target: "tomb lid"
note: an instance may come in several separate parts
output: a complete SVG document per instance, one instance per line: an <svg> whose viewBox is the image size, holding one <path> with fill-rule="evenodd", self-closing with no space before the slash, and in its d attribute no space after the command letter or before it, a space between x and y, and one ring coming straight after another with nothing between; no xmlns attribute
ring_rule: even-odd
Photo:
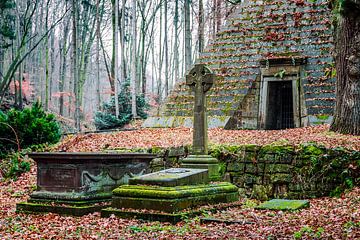
<svg viewBox="0 0 360 240"><path fill-rule="evenodd" d="M172 187L176 186L191 185L195 185L209 182L208 173L208 169L202 169L180 168L172 168L166 169L161 171L140 176L129 179L129 185L148 185L167 186Z"/></svg>
<svg viewBox="0 0 360 240"><path fill-rule="evenodd" d="M106 160L127 159L147 159L151 160L157 156L156 154L142 153L116 153L94 152L43 152L39 153L33 152L35 153L29 153L28 156L36 161L39 160L45 160L49 161L54 160Z"/></svg>

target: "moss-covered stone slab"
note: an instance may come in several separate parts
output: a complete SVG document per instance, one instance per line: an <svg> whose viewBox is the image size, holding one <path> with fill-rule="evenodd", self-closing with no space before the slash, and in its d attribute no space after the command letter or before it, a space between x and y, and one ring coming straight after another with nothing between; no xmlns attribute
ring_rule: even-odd
<svg viewBox="0 0 360 240"><path fill-rule="evenodd" d="M304 208L308 208L310 206L310 202L307 200L296 200L278 199L274 199L265 202L254 208L258 209L277 210L296 210Z"/></svg>
<svg viewBox="0 0 360 240"><path fill-rule="evenodd" d="M238 200L238 190L236 186L230 183L214 183L210 184L171 187L139 185L127 185L121 186L113 191L112 207L119 209L124 208L156 210L171 213L177 212L187 208L193 208L201 205L233 202Z"/></svg>
<svg viewBox="0 0 360 240"><path fill-rule="evenodd" d="M86 215L90 213L96 212L100 212L104 208L109 207L111 203L110 200L106 201L59 201L59 202L44 200L35 201L30 199L28 202L21 202L16 204L16 212L21 213L32 213L30 214L39 213L50 213L48 212L66 215L77 216L81 216Z"/></svg>
<svg viewBox="0 0 360 240"><path fill-rule="evenodd" d="M109 217L113 214L120 218L133 219L137 219L149 221L154 221L167 222L175 224L186 219L194 217L202 214L205 212L209 212L214 213L217 211L225 210L231 207L239 207L243 204L239 202L234 202L226 204L221 204L209 205L204 208L202 207L194 209L185 210L173 213L169 213L158 211L146 211L131 209L118 209L111 207L106 208L101 210L101 217Z"/></svg>
<svg viewBox="0 0 360 240"><path fill-rule="evenodd" d="M126 211L113 208L109 207L111 208L106 208L101 211L101 216L104 217L109 217L113 214L116 216L120 218L131 219L138 219L150 221L168 222L174 224L175 224L187 218L195 217L195 216L200 213L191 212L171 213L159 213L149 212L149 213L133 211Z"/></svg>
<svg viewBox="0 0 360 240"><path fill-rule="evenodd" d="M132 185L140 184L141 185L153 185L173 187L194 184L203 184L209 182L208 173L208 169L198 169L176 168L172 168L157 172L144 175L136 177L129 179L129 184Z"/></svg>
<svg viewBox="0 0 360 240"><path fill-rule="evenodd" d="M220 180L220 176L219 171L220 170L219 161L215 158L209 155L189 155L188 157L184 158L181 162L181 167L185 168L206 169L208 170L208 175L210 180L213 181L218 181Z"/></svg>

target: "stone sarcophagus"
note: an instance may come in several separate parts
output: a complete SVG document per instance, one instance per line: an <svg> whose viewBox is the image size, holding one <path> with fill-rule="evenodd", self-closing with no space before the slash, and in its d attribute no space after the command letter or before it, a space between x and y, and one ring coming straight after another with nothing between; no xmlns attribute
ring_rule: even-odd
<svg viewBox="0 0 360 240"><path fill-rule="evenodd" d="M37 189L31 195L27 203L19 203L16 208L20 211L46 211L63 213L66 208L64 204L70 205L68 213L76 215L82 215L95 210L88 204L99 203L103 203L111 200L112 190L120 185L127 184L130 178L143 175L150 172L150 162L157 156L153 154L138 153L62 153L33 153L28 155L37 163ZM81 206L82 209L88 209L88 211L80 211L78 214L74 213L74 206ZM62 206L61 211L56 210L54 203ZM41 208L37 205L41 203ZM49 204L52 206L43 206Z"/></svg>
<svg viewBox="0 0 360 240"><path fill-rule="evenodd" d="M132 153L38 153L33 153L28 156L37 162L37 191L32 194L33 197L40 197L44 195L48 198L48 192L58 199L69 199L73 198L84 199L96 199L108 196L111 197L111 191L116 187L122 184L127 184L129 178L142 175L149 172L150 161L157 156L152 154Z"/></svg>

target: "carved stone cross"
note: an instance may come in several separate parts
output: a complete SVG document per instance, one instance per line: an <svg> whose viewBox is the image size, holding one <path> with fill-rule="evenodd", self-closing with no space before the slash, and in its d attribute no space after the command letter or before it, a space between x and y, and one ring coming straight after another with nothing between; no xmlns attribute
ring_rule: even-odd
<svg viewBox="0 0 360 240"><path fill-rule="evenodd" d="M193 154L198 155L208 155L207 136L207 128L206 103L206 93L212 86L214 82L215 76L209 68L202 64L196 64L186 77L186 84L191 87L194 92L195 96L193 128Z"/></svg>

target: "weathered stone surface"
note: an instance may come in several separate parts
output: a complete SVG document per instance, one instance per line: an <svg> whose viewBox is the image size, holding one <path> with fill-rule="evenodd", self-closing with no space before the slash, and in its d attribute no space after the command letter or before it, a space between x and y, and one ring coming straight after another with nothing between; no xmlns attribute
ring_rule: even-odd
<svg viewBox="0 0 360 240"><path fill-rule="evenodd" d="M265 172L268 173L289 173L292 168L292 166L288 164L267 164Z"/></svg>
<svg viewBox="0 0 360 240"><path fill-rule="evenodd" d="M119 209L121 208L144 209L149 209L168 212L177 212L187 208L190 208L206 204L213 204L223 202L230 202L238 200L238 191L237 187L229 183L215 183L211 184L184 186L170 187L152 186L130 185L123 185L113 191L112 207Z"/></svg>
<svg viewBox="0 0 360 240"><path fill-rule="evenodd" d="M194 114L193 139L193 153L196 155L208 155L207 143L208 139L207 135L207 131L208 127L207 124L206 105L207 105L205 96L207 91L211 88L215 80L215 76L209 68L202 64L197 64L190 71L186 76L186 84L191 88L195 95Z"/></svg>
<svg viewBox="0 0 360 240"><path fill-rule="evenodd" d="M28 156L37 162L37 190L32 196L39 198L51 198L51 194L55 194L53 198L60 199L64 196L64 199L78 199L83 198L92 199L97 199L107 194L111 197L111 191L119 185L128 183L128 179L132 177L144 174L150 171L150 161L157 156L153 154L133 153L33 153Z"/></svg>
<svg viewBox="0 0 360 240"><path fill-rule="evenodd" d="M168 169L153 173L147 174L129 179L129 185L137 185L135 184L143 185L152 185L173 187L177 186L190 185L203 184L209 182L208 173L207 169L199 169L177 168Z"/></svg>
<svg viewBox="0 0 360 240"><path fill-rule="evenodd" d="M296 200L276 199L272 199L272 200L265 202L256 207L258 209L278 210L295 210L303 208L306 208L310 206L310 202L307 200Z"/></svg>
<svg viewBox="0 0 360 240"><path fill-rule="evenodd" d="M252 164L248 163L250 164L246 164L245 169L245 173L258 174L263 173L264 171L264 167L266 166L262 163L258 164Z"/></svg>
<svg viewBox="0 0 360 240"><path fill-rule="evenodd" d="M253 185L252 194L251 192L251 197L259 200L264 201L268 200L269 196L271 193L272 189L270 185L265 186L263 185Z"/></svg>
<svg viewBox="0 0 360 240"><path fill-rule="evenodd" d="M209 155L189 155L189 156L181 161L181 167L186 168L207 169L208 171L209 178L211 181L215 181L220 180L220 175L219 173L220 167L217 159L212 157Z"/></svg>
<svg viewBox="0 0 360 240"><path fill-rule="evenodd" d="M30 199L26 202L17 204L17 211L22 212L50 212L80 216L99 210L104 207L108 206L112 195L112 190L119 185L128 183L128 179L134 176L141 175L150 171L150 161L157 156L153 154L123 153L34 153L28 155L37 162L37 190L30 195Z"/></svg>
<svg viewBox="0 0 360 240"><path fill-rule="evenodd" d="M76 216L82 216L90 213L102 211L100 210L110 206L110 200L104 201L103 199L96 201L97 200L85 201L57 201L51 200L39 199L35 201L34 199L31 199L27 202L21 202L16 204L16 212L21 213L43 213L50 212L54 213L61 214Z"/></svg>
<svg viewBox="0 0 360 240"><path fill-rule="evenodd" d="M245 168L245 164L244 163L234 162L230 162L227 166L227 171L231 172L235 172L244 173Z"/></svg>

